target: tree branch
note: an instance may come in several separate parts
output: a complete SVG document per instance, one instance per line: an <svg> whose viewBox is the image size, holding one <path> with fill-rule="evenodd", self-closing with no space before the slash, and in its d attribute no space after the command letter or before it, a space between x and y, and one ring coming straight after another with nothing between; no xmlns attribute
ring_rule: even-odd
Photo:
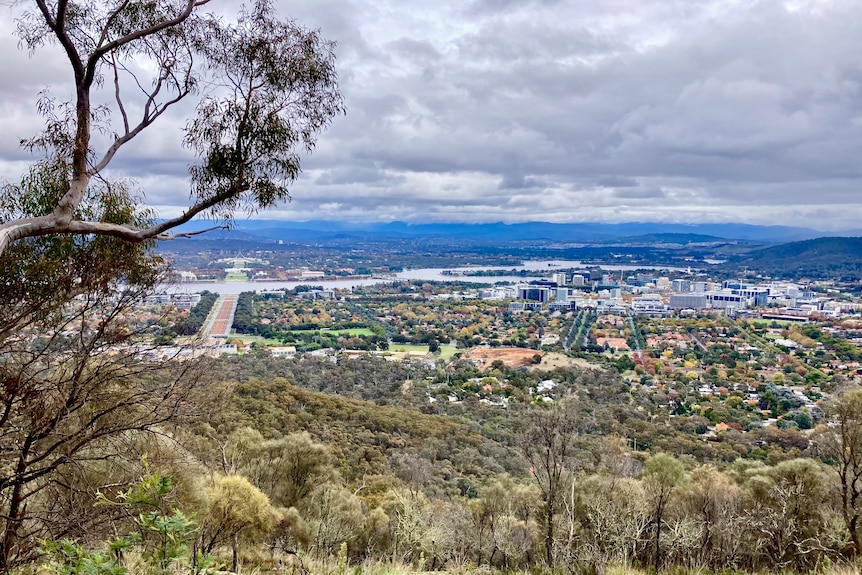
<svg viewBox="0 0 862 575"><path fill-rule="evenodd" d="M124 134L129 134L129 124L128 115L125 109L120 93L120 85L118 71L118 65L114 56L112 54L111 63L114 74L115 99L123 121L124 129Z"/></svg>
<svg viewBox="0 0 862 575"><path fill-rule="evenodd" d="M167 232L172 229L190 221L199 214L242 193L242 188L235 186L226 191L193 205L180 216L165 221L150 227L141 229L126 225L78 220L64 222L53 213L48 215L17 220L0 225L0 255L14 241L26 238L66 233L79 234L90 234L115 237L129 242L140 243L151 239L168 240L195 235L216 229L225 229L227 226L222 225L203 230L173 234Z"/></svg>
<svg viewBox="0 0 862 575"><path fill-rule="evenodd" d="M32 226L29 219L13 222L11 222L6 225L0 226L0 254L3 253L11 242L28 236L25 231Z"/></svg>
<svg viewBox="0 0 862 575"><path fill-rule="evenodd" d="M128 4L128 0L125 0L111 13L109 15L106 19L100 35L100 37L97 43L97 47L102 46L107 38L109 30L112 24L116 19L122 11Z"/></svg>
<svg viewBox="0 0 862 575"><path fill-rule="evenodd" d="M66 32L65 25L66 10L68 4L67 0L60 0L58 4L56 18L51 14L45 0L35 0L36 4L43 16L47 25L57 38L66 53L75 74L76 82L84 77L85 69L82 61L73 43Z"/></svg>
<svg viewBox="0 0 862 575"><path fill-rule="evenodd" d="M185 7L181 13L177 16L146 28L132 32L122 37L116 39L95 49L88 59L86 67L85 77L87 85L92 83L99 60L108 53L134 41L157 33L163 30L179 25L188 19L195 8L208 3L209 0L188 0Z"/></svg>
<svg viewBox="0 0 862 575"><path fill-rule="evenodd" d="M140 121L133 129L129 130L129 125L123 108L119 98L119 90L117 87L117 99L123 114L123 118L125 125L125 133L114 141L97 164L92 169L92 173L97 173L104 169L110 162L119 149L135 137L142 131L150 125L170 107L178 102L191 93L188 89L182 91L175 97L167 101L160 105L156 105L155 111L149 111L156 93L151 94L147 102L143 117Z"/></svg>

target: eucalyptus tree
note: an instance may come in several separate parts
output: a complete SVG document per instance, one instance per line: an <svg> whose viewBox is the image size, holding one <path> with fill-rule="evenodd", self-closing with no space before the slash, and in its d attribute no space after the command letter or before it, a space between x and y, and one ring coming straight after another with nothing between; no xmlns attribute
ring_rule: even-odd
<svg viewBox="0 0 862 575"><path fill-rule="evenodd" d="M738 561L743 552L739 534L746 528L748 521L743 514L745 506L745 491L727 474L710 465L704 465L691 470L690 481L682 490L681 495L685 515L690 518L698 536L696 547L691 553L692 560L695 564L707 566L715 570Z"/></svg>
<svg viewBox="0 0 862 575"><path fill-rule="evenodd" d="M0 254L16 241L58 234L110 236L134 243L177 237L176 227L206 213L229 223L238 209L257 210L290 198L288 187L300 173L300 151L313 149L318 135L344 107L334 65L334 45L314 31L276 17L269 0L256 0L252 6L242 9L234 24L205 11L211 0L114 0L103 2L88 0L33 0L33 5L19 16L17 31L21 44L32 52L51 42L64 53L74 88L67 97L39 96L37 106L47 123L43 132L22 143L29 149L42 152L48 162L64 167L63 189L32 211L8 215L0 223ZM143 222L131 216L115 221L103 221L79 210L90 193L98 206L111 201L114 194L129 195L112 187L106 171L124 147L188 98L197 99L196 114L176 136L198 159L190 168L190 192L187 208L178 216L166 220Z"/></svg>
<svg viewBox="0 0 862 575"><path fill-rule="evenodd" d="M222 544L229 543L232 553L231 570L239 573L239 547L242 535L245 539L252 537L261 538L275 527L280 517L267 496L241 475L215 475L205 490L206 504L200 520L201 524L199 542L202 551L207 555Z"/></svg>
<svg viewBox="0 0 862 575"><path fill-rule="evenodd" d="M772 568L781 569L791 568L798 572L807 572L826 561L832 561L840 557L841 551L847 544L846 535L836 514L837 482L819 462L805 457L781 462L772 467L752 468L746 486L754 504L750 507L748 519L757 550L765 564Z"/></svg>
<svg viewBox="0 0 862 575"><path fill-rule="evenodd" d="M63 309L31 321L16 335L0 340L0 571L5 572L19 564L33 559L39 539L73 537L98 537L103 521L89 511L95 494L128 477L123 468L132 467L153 439L173 436L175 427L219 404L219 387L208 383L201 361L166 361L141 357L139 332L128 317L141 292L128 289L118 295L91 293L81 295Z"/></svg>
<svg viewBox="0 0 862 575"><path fill-rule="evenodd" d="M837 464L837 471L840 479L842 516L851 538L856 556L862 555L862 389L854 389L844 393L833 401L829 409L837 426L825 429L819 436L820 443L825 449L826 455Z"/></svg>
<svg viewBox="0 0 862 575"><path fill-rule="evenodd" d="M227 226L237 211L264 209L289 198L289 187L300 172L300 152L312 150L319 134L344 108L335 73L333 43L291 21L278 20L269 1L259 0L228 21L206 12L208 0L34 0L15 4L20 45L33 52L52 44L64 54L73 87L67 97L39 94L36 104L45 121L45 130L22 143L39 157L20 181L0 187L0 572L32 559L38 538L70 536L87 532L86 526L72 526L76 514L64 503L80 499L75 493L103 488L110 476L87 486L73 481L134 456L134 443L154 434L171 437L171 427L217 404L218 388L207 386L207 402L198 397L207 379L198 361L176 362L152 357L142 345L144 326L135 324L132 309L163 277L164 263L151 251L155 241L184 235L174 229L200 215L211 215ZM197 158L189 168L188 204L180 216L161 221L146 206L146 194L129 181L110 177L109 169L130 142L159 122L186 100L196 100L196 113L175 136Z"/></svg>
<svg viewBox="0 0 862 575"><path fill-rule="evenodd" d="M681 462L668 453L658 453L650 457L645 464L643 474L643 484L652 508L653 525L654 561L654 568L657 574L661 567L661 534L664 523L668 505L674 492L685 478L685 469Z"/></svg>
<svg viewBox="0 0 862 575"><path fill-rule="evenodd" d="M530 412L526 428L521 438L522 451L529 465L529 471L541 493L547 563L552 569L555 559L556 516L560 508L564 494L566 477L572 470L575 441L578 435L578 416L574 403L566 402L544 409L535 409Z"/></svg>

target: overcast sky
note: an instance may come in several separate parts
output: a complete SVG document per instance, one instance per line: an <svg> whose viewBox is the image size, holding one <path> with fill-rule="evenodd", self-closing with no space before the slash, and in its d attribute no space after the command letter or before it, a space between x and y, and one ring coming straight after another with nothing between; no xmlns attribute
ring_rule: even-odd
<svg viewBox="0 0 862 575"><path fill-rule="evenodd" d="M453 0L278 0L279 10L336 41L339 75L348 111L323 134L314 153L303 160L303 175L292 188L293 201L283 208L258 215L267 219L438 222L606 221L729 222L799 225L828 230L862 228L862 0ZM36 94L45 87L62 96L69 73L58 54L49 50L30 56L17 48L12 11L0 6L0 134L0 175L13 179L25 169L28 157L16 144L41 127L35 112ZM164 216L173 215L187 198L186 172L191 159L180 147L183 110L178 110L118 156L114 172L133 176Z"/></svg>

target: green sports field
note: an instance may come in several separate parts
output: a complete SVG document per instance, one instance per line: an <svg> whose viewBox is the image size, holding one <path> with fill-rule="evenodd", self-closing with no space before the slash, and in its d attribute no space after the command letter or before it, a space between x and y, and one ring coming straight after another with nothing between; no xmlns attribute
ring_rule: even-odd
<svg viewBox="0 0 862 575"><path fill-rule="evenodd" d="M390 344L389 351L394 353L405 352L419 352L426 353L430 350L428 345L400 344L396 344ZM440 345L439 354L442 359L449 360L452 358L457 351L455 345L446 344L448 345Z"/></svg>
<svg viewBox="0 0 862 575"><path fill-rule="evenodd" d="M319 331L322 333L335 333L340 334L347 333L350 337L361 336L369 336L374 334L369 328L356 328L334 329L326 328Z"/></svg>

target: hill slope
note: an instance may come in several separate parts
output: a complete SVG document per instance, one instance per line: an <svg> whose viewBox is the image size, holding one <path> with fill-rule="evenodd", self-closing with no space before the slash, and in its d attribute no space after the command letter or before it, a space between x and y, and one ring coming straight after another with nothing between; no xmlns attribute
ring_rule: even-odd
<svg viewBox="0 0 862 575"><path fill-rule="evenodd" d="M830 278L848 280L862 279L862 237L824 237L815 239L789 243L753 251L728 263L732 268L739 269L744 268L771 276L796 278L807 277Z"/></svg>

